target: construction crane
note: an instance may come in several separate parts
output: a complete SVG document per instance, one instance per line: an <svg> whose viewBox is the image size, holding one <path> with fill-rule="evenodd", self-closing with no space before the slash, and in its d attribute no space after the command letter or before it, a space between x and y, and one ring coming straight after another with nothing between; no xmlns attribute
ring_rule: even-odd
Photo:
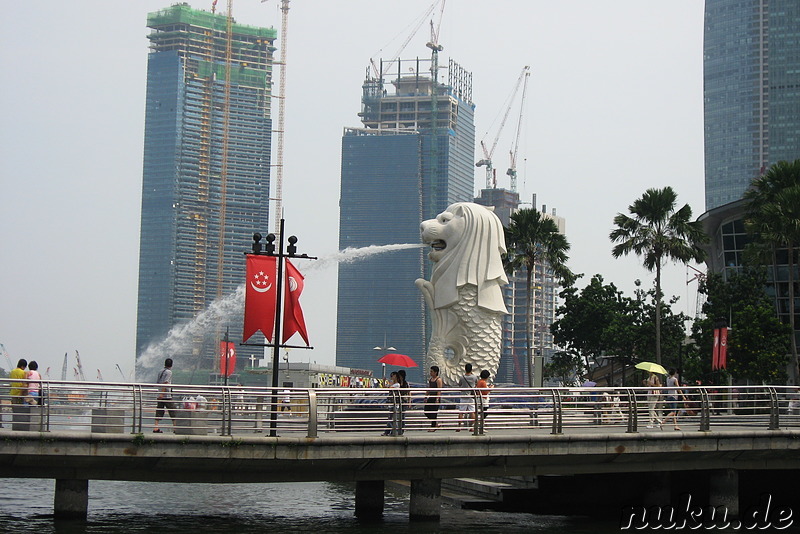
<svg viewBox="0 0 800 534"><path fill-rule="evenodd" d="M15 368L15 366L12 361L10 355L3 344L1 342L0 345L0 352L2 352L9 366L9 371Z"/></svg>
<svg viewBox="0 0 800 534"><path fill-rule="evenodd" d="M526 96L528 80L530 76L530 66L525 66L523 70L524 76L523 90L520 102L520 111L516 129L515 138L513 147L510 151L510 166L506 173L510 178L510 190L515 193L517 189L517 176L516 165L520 133L524 114L524 108Z"/></svg>
<svg viewBox="0 0 800 534"><path fill-rule="evenodd" d="M68 360L68 353L65 352L65 354L62 369L61 378L62 382L67 380Z"/></svg>
<svg viewBox="0 0 800 534"><path fill-rule="evenodd" d="M438 76L438 53L443 50L443 46L438 41L440 28L446 1L442 0L438 23L435 27L432 19L430 23L431 31L431 40L425 44L431 51L431 125L430 158L431 163L430 170L430 197L429 210L431 218L439 211L438 200L439 177L438 158L438 96L439 91Z"/></svg>
<svg viewBox="0 0 800 534"><path fill-rule="evenodd" d="M223 94L223 117L221 165L220 180L219 232L218 241L217 278L216 296L221 299L223 290L225 239L227 207L227 190L229 143L230 115L230 96L233 28L233 0L227 0L226 38L225 59L225 78Z"/></svg>
<svg viewBox="0 0 800 534"><path fill-rule="evenodd" d="M277 131L276 155L275 198L275 208L273 233L278 234L280 227L280 221L283 216L282 201L283 177L283 158L285 135L285 116L286 94L287 66L289 0L281 0L281 25L280 68L279 85Z"/></svg>
<svg viewBox="0 0 800 534"><path fill-rule="evenodd" d="M373 58L370 58L370 63L376 78L380 78L384 73L389 72L400 57L407 46L417 33L422 25L432 13L440 1L447 1L445 0L438 0L431 4L423 14L410 24L413 28L399 48L381 68L377 66Z"/></svg>
<svg viewBox="0 0 800 534"><path fill-rule="evenodd" d="M487 148L485 141L485 136L489 133L487 131L480 143L485 158L475 163L476 167L486 167L486 189L496 188L496 182L492 160L492 156L497 145L501 134L514 103L515 98L524 79L526 81L530 70L529 66L525 66L519 76L512 92L508 99L503 117L491 146L491 148Z"/></svg>
<svg viewBox="0 0 800 534"><path fill-rule="evenodd" d="M97 377L98 381L104 381L102 374L100 369L98 367L97 372Z"/></svg>
<svg viewBox="0 0 800 534"><path fill-rule="evenodd" d="M85 381L86 381L82 365L79 354L79 353L76 349L76 357L77 369L80 375L80 380Z"/></svg>
<svg viewBox="0 0 800 534"><path fill-rule="evenodd" d="M127 382L128 380L121 368L119 364L115 364L116 366L116 368L119 372L123 379L123 381L125 381Z"/></svg>

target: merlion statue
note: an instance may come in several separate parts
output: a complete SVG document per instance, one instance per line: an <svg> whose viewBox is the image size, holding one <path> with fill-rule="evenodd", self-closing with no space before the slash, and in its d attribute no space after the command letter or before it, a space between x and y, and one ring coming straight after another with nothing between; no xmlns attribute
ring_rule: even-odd
<svg viewBox="0 0 800 534"><path fill-rule="evenodd" d="M464 370L464 363L471 363L476 371L487 370L495 377L499 365L501 341L501 318L507 311L503 299L502 286L509 283L503 268L501 255L506 252L503 226L491 207L465 202L452 204L435 218L421 222L422 241L432 247L429 257L434 263L430 282L423 279L417 279L416 284L422 292L432 316L432 333L427 354L427 366L438 365L444 382L449 385L456 385Z"/></svg>

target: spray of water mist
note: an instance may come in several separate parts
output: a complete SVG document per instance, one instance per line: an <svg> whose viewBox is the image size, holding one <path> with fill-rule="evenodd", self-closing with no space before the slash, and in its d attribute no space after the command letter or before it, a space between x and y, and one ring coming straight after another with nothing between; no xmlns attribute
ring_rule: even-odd
<svg viewBox="0 0 800 534"><path fill-rule="evenodd" d="M163 340L153 343L140 355L137 361L137 367L143 369L151 369L160 366L165 358L172 357L190 344L193 338L203 335L220 324L230 322L234 317L243 315L245 288L243 283L233 293L212 302L207 308L188 323L173 327ZM392 251L424 247L424 244L389 244L391 245L371 246L356 248L348 248L318 259L302 271L311 272L320 270L335 264L348 264L372 256Z"/></svg>

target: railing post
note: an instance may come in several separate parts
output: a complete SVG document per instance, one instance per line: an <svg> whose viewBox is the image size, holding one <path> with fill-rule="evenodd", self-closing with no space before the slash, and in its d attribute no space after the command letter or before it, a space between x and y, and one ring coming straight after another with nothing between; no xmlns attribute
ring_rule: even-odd
<svg viewBox="0 0 800 534"><path fill-rule="evenodd" d="M473 428L473 435L478 436L483 434L483 397L478 390L473 390L475 409L475 418Z"/></svg>
<svg viewBox="0 0 800 534"><path fill-rule="evenodd" d="M562 412L562 404L560 392L556 389L552 389L553 405L553 417L551 434L561 434L563 429Z"/></svg>
<svg viewBox="0 0 800 534"><path fill-rule="evenodd" d="M626 388L628 410L627 433L638 433L638 403L636 397L636 391L630 388Z"/></svg>
<svg viewBox="0 0 800 534"><path fill-rule="evenodd" d="M133 409L132 418L132 426L131 430L133 434L142 433L143 423L143 399L142 386L134 383L132 386Z"/></svg>
<svg viewBox="0 0 800 534"><path fill-rule="evenodd" d="M307 391L308 395L308 419L307 438L316 438L318 435L318 424L317 401L316 391L310 387Z"/></svg>
<svg viewBox="0 0 800 534"><path fill-rule="evenodd" d="M699 431L705 432L710 431L710 397L706 388L700 388L699 390L701 402L700 407L700 414Z"/></svg>
<svg viewBox="0 0 800 534"><path fill-rule="evenodd" d="M49 382L41 383L40 398L42 412L41 416L40 431L49 432L50 430L49 426L50 422L50 386Z"/></svg>
<svg viewBox="0 0 800 534"><path fill-rule="evenodd" d="M768 390L770 398L770 407L769 430L779 430L780 426L779 415L779 407L778 396L776 391L774 387L768 387Z"/></svg>

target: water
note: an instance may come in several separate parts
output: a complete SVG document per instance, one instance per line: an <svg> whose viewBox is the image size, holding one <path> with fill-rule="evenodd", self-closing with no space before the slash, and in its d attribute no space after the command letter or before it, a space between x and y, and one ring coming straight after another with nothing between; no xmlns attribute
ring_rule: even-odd
<svg viewBox="0 0 800 534"><path fill-rule="evenodd" d="M620 532L617 523L580 517L566 517L465 510L443 504L441 522L409 523L407 491L394 491L387 485L383 520L363 524L354 518L354 485L334 483L228 484L185 484L97 481L89 481L88 521L55 521L52 517L54 481L39 479L0 479L0 532L77 534L82 533L201 533L205 532L246 534L268 532L307 533L366 533L380 530L382 534L407 533L452 533L471 532L479 529L483 533L502 533L529 532L547 534Z"/></svg>
<svg viewBox="0 0 800 534"><path fill-rule="evenodd" d="M243 315L245 287L242 283L234 292L212 302L207 309L202 312L190 322L173 327L164 339L149 346L138 358L137 365L142 368L158 368L165 357L172 357L195 338L215 329L216 325L228 322L234 317ZM358 248L348 248L320 258L303 269L303 274L308 278L313 278L313 273L333 265L351 263L372 256L393 251L425 247L425 244L389 244L391 245L370 246Z"/></svg>

